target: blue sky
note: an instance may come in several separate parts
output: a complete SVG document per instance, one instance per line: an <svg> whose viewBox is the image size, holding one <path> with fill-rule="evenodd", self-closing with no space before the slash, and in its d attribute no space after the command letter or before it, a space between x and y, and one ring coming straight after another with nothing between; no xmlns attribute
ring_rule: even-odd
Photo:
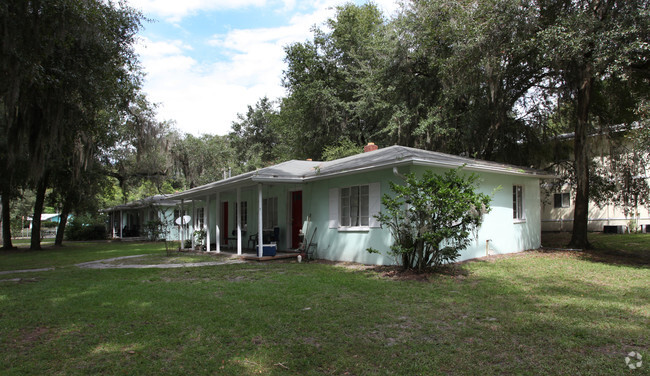
<svg viewBox="0 0 650 376"><path fill-rule="evenodd" d="M314 25L321 25L334 14L334 7L346 2L342 0L128 0L129 4L154 22L144 22L136 48L146 75L144 89L151 101L158 104L159 120L173 120L179 130L196 135L205 133L222 135L228 132L238 113L245 113L248 105L254 105L263 95L273 99L283 96L285 92L281 85L282 72L285 68L283 47L291 43L304 41L313 37L309 29ZM388 16L398 8L395 0L374 1ZM354 0L359 5L366 1Z"/></svg>

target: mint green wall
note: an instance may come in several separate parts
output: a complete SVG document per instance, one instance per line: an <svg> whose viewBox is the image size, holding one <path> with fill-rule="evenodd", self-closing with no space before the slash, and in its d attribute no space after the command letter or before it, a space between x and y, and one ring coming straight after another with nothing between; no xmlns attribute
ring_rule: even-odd
<svg viewBox="0 0 650 376"><path fill-rule="evenodd" d="M318 244L314 257L332 260L357 262L367 264L394 264L394 260L386 252L392 240L388 229L372 228L366 231L342 232L335 228L329 229L329 189L342 187L380 182L380 190L382 194L389 191L389 181L398 181L390 169L367 173L351 175L308 183L303 195L304 212L311 215L313 226L318 227L315 240ZM383 254L370 254L365 250L370 247L380 250ZM308 235L312 235L310 230Z"/></svg>
<svg viewBox="0 0 650 376"><path fill-rule="evenodd" d="M382 170L349 175L302 184L263 184L263 198L278 197L278 225L280 229L279 250L289 249L290 209L290 192L299 190L303 192L303 222L309 217L312 224L307 234L309 238L315 226L318 230L313 241L317 242L316 257L324 259L384 265L396 263L388 253L392 238L388 229L373 228L363 231L347 232L329 228L329 189L379 182L381 194L390 193L389 180L398 183L402 180L393 174L392 168ZM492 197L491 212L486 215L476 238L472 240L470 247L463 251L459 260L463 260L486 256L486 240L490 240L489 247L492 254L517 252L540 247L541 241L541 231L539 178L511 176L491 173L477 173L480 178L480 191ZM226 200L229 204L229 238L236 225L236 189L220 193L218 203L215 194L210 195L210 204L208 225L211 233L211 242L215 243L215 229L217 212L221 216L222 203ZM246 249L250 235L258 233L258 193L257 186L249 186L241 189L241 201L247 201L248 227L242 234L242 246ZM524 209L526 220L521 223L514 223L512 216L512 184L524 185ZM426 167L413 166L399 168L400 173L414 172L420 174L426 171ZM195 200L195 207L205 207L205 195ZM365 250L370 247L379 250L382 254L370 254ZM171 233L174 238L178 238L177 228L175 225ZM443 173L446 169L436 168L434 172ZM192 204L186 205L186 210L190 211Z"/></svg>
<svg viewBox="0 0 650 376"><path fill-rule="evenodd" d="M479 230L477 238L473 240L469 248L463 251L459 260L463 260L485 256L486 250L486 240L490 239L491 254L516 252L540 247L541 241L541 232L539 182L537 178L511 176L488 173L480 173L480 191L492 197L491 210L484 218L483 224ZM316 257L325 259L357 262L367 264L392 264L396 262L388 253L392 238L388 229L372 228L366 231L346 232L328 228L329 220L329 189L375 182L381 182L381 194L390 193L389 180L398 183L402 180L394 175L392 169L387 169L373 172L352 175L309 183L305 187L303 198L305 215L310 214L314 225L318 228L316 238L317 243ZM512 216L512 184L524 185L524 208L526 221L522 223L514 223ZM415 166L409 168L403 167L399 169L400 173L406 173L410 171L420 174L427 168ZM380 250L381 254L370 254L365 250L370 247ZM437 173L443 173L446 169L432 169Z"/></svg>

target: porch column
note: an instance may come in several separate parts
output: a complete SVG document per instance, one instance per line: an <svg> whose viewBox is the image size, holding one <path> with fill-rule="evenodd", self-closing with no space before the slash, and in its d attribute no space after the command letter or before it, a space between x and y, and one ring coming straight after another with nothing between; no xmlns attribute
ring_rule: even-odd
<svg viewBox="0 0 650 376"><path fill-rule="evenodd" d="M207 195L205 199L204 222L204 228L206 232L206 251L209 252L211 251L210 246L210 228L209 224L210 212L210 195Z"/></svg>
<svg viewBox="0 0 650 376"><path fill-rule="evenodd" d="M263 212L262 205L263 201L262 192L262 185L260 182L258 185L258 257L262 257L263 253L263 222L262 224L263 216Z"/></svg>
<svg viewBox="0 0 650 376"><path fill-rule="evenodd" d="M179 228L181 245L180 246L181 249L184 249L184 237L185 233L184 226L184 199L181 199L180 216L180 223Z"/></svg>
<svg viewBox="0 0 650 376"><path fill-rule="evenodd" d="M123 225L122 227L123 221L123 213L121 209L120 211L120 220L119 224L120 230L120 237L122 240L123 236Z"/></svg>
<svg viewBox="0 0 650 376"><path fill-rule="evenodd" d="M221 215L220 206L220 193L218 192L216 193L215 208L216 208L215 213L216 224L215 225L216 250L217 253L220 253L220 219Z"/></svg>
<svg viewBox="0 0 650 376"><path fill-rule="evenodd" d="M240 203L241 199L241 189L239 186L236 191L236 207L237 241L237 254L240 255L242 254L242 242L241 235L242 237L241 226L241 207Z"/></svg>
<svg viewBox="0 0 650 376"><path fill-rule="evenodd" d="M196 218L195 201L195 199L192 199L192 205L191 218L190 222L192 226L191 230L189 231L189 235L191 238L191 248L194 249L195 247L195 238L194 234L196 222L198 218Z"/></svg>

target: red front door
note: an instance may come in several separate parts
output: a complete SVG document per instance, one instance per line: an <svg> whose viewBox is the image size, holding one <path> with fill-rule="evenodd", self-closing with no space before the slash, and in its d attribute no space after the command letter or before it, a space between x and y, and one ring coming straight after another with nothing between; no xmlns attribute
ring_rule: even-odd
<svg viewBox="0 0 650 376"><path fill-rule="evenodd" d="M222 211L222 219L221 240L221 244L223 244L227 245L228 243L228 216L229 218L228 211L228 202L226 201L227 202L223 202Z"/></svg>
<svg viewBox="0 0 650 376"><path fill-rule="evenodd" d="M291 193L291 203L292 201L291 210L291 240L292 238L291 244L292 249L298 249L300 241L299 236L299 232L302 227L302 191L296 191Z"/></svg>

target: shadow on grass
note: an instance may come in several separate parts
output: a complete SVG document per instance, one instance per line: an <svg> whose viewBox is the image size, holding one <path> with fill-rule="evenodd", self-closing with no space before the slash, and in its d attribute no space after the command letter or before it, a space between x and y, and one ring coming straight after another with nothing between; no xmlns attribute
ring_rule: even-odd
<svg viewBox="0 0 650 376"><path fill-rule="evenodd" d="M650 234L613 234L589 233L589 239L592 245L592 249L582 250L573 250L567 249L567 245L571 237L571 233L565 232L546 232L542 234L542 244L545 248L539 251L550 254L557 253L573 254L579 258L587 261L617 265L623 265L635 267L646 267L650 266Z"/></svg>

